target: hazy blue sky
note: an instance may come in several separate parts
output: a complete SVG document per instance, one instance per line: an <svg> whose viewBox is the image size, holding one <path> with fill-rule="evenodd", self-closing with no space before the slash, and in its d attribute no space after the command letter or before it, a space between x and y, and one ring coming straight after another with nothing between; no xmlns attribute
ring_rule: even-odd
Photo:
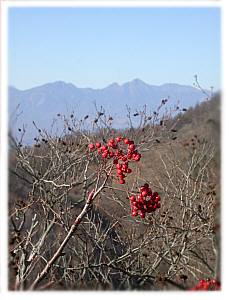
<svg viewBox="0 0 229 300"><path fill-rule="evenodd" d="M221 58L220 39L220 8L190 8L9 8L9 84L21 89L27 88L58 80L74 83L77 87L87 87L102 88L113 82L123 83L137 77L150 84L161 84L170 82L193 85L193 75L197 74L201 83L206 89L213 85L217 90L220 86L220 62Z"/></svg>

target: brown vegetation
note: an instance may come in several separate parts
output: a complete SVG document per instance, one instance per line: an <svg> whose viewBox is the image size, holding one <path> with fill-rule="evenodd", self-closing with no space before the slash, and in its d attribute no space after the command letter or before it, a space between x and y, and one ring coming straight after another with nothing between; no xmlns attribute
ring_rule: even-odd
<svg viewBox="0 0 229 300"><path fill-rule="evenodd" d="M99 111L93 124L95 133L83 130L83 121L78 122L73 114L68 119L60 115L63 120L63 132L61 136L54 138L44 131L39 129L35 144L29 147L22 146L22 141L16 142L11 138L10 156L9 207L9 265L10 269L9 288L13 290L45 289L106 290L149 290L190 289L202 278L216 278L220 281L219 255L220 138L219 95L187 111L182 110L173 118L169 115L160 115L160 110L149 115L145 108L135 116L128 113L130 128L122 132L118 132L112 128L112 119ZM142 154L141 161L132 165L133 172L129 176L125 185L119 184L108 174L113 162L104 163L101 158L88 150L88 143L105 140L120 133L134 140ZM128 196L135 191L147 181L161 196L161 208L143 219L132 217ZM139 126L133 128L131 118L139 118Z"/></svg>

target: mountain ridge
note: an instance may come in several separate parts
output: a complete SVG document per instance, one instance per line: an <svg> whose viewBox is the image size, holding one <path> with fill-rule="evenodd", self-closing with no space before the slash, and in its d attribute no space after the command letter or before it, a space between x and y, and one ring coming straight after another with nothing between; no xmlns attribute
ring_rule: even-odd
<svg viewBox="0 0 229 300"><path fill-rule="evenodd" d="M9 85L9 88L12 88L22 92L32 90L36 88L39 88L52 85L60 85L71 86L78 89L86 89L99 90L103 90L107 88L115 86L116 87L121 87L125 86L129 84L134 84L139 83L143 84L147 86L155 87L172 86L189 87L193 87L191 86L186 84L172 83L166 82L168 83L158 84L158 85L147 83L142 80L138 78L135 78L135 79L125 82L121 84L114 82L106 86L101 88L83 87L79 87L76 85L70 82L68 82L61 80L57 80L50 82L42 84L40 84L36 86L25 89L20 89L12 85Z"/></svg>
<svg viewBox="0 0 229 300"><path fill-rule="evenodd" d="M178 103L186 108L193 106L205 99L206 95L195 87L174 83L167 83L160 85L151 85L137 78L122 84L113 83L101 89L96 89L88 87L81 88L71 83L62 81L57 81L51 82L28 89L24 90L20 90L9 85L9 100L10 128L14 135L17 135L15 128L20 127L25 123L31 130L31 125L33 121L43 128L50 129L52 121L58 113L70 115L72 111L76 112L79 119L86 115L90 115L89 121L95 118L96 112L95 106L104 108L107 114L117 117L117 122L113 124L116 127L126 127L126 106L130 107L133 112L141 109L145 104L151 112L156 109L161 104L161 100L167 98L169 107L174 107ZM15 109L18 112L15 114Z"/></svg>

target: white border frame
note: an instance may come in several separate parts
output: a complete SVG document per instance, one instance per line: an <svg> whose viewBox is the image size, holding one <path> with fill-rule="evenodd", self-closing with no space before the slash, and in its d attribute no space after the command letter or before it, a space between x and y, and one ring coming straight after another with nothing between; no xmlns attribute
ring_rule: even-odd
<svg viewBox="0 0 229 300"><path fill-rule="evenodd" d="M0 118L1 124L0 128L1 132L0 153L0 175L1 177L0 184L1 197L0 204L0 266L1 270L0 275L0 295L11 299L18 298L16 299L38 298L46 296L62 297L66 295L67 297L72 299L78 296L98 297L100 299L104 297L116 297L116 292L87 292L67 291L39 292L14 292L8 291L8 245L7 241L8 229L8 213L7 209L8 203L8 180L7 147L8 143L7 138L7 126L8 122L7 113L7 100L8 80L8 69L7 62L8 58L7 39L7 16L9 7L194 7L220 7L222 10L223 28L221 32L223 34L222 53L221 57L222 61L221 65L223 68L221 84L223 88L222 115L223 122L222 131L222 160L225 162L222 165L222 174L226 175L228 163L227 152L224 150L228 143L225 133L228 135L227 130L228 125L224 122L229 118L227 117L229 99L225 87L227 87L228 76L226 67L227 53L229 53L228 40L225 27L229 28L228 20L229 20L228 8L225 7L229 0L221 1L208 0L202 1L187 1L183 0L175 1L149 1L151 0L135 1L128 0L124 1L95 1L60 1L34 1L30 0L24 1L8 0L2 1L1 3L1 58L0 62L1 72L1 89ZM221 244L222 248L221 252L224 265L221 262L222 292L125 292L118 292L118 297L122 297L131 296L132 299L141 296L147 297L162 296L168 299L175 297L183 300L184 296L190 299L196 298L207 299L221 299L228 298L226 294L228 290L227 280L229 280L229 273L226 266L229 265L227 259L228 253L228 246L225 242L226 237L225 222L229 219L226 212L229 212L228 201L225 196L226 180L225 175L221 181L222 190L221 199L225 201L221 206L221 219L223 242Z"/></svg>
<svg viewBox="0 0 229 300"><path fill-rule="evenodd" d="M9 7L190 7L188 6L196 7L222 7L222 1L220 0L160 0L83 0L65 0L67 1L61 0L30 0L25 1L17 0L2 0L3 5Z"/></svg>

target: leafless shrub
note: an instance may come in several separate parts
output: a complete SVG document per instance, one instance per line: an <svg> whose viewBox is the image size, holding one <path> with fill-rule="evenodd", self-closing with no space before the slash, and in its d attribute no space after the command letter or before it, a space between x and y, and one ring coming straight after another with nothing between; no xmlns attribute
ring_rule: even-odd
<svg viewBox="0 0 229 300"><path fill-rule="evenodd" d="M124 187L117 184L110 174L113 167L112 161L103 160L88 149L88 144L97 140L105 141L119 133L112 126L113 118L106 115L102 108L96 111L96 116L91 125L93 131L85 130L84 125L89 116L79 120L72 114L69 119L59 113L58 118L62 119L64 125L62 133L55 137L34 124L37 129L34 146L23 146L24 129L20 142L11 138L12 161L11 166L11 186L13 179L23 185L23 197L11 193L9 209L10 231L10 288L15 290L54 289L161 289L175 288L184 289L192 287L197 280L203 277L218 277L218 250L214 232L215 224L215 209L216 201L214 193L208 191L211 179L210 164L214 154L214 145L203 140L190 148L177 141L177 126L179 118L171 119L171 109L160 116L160 109L166 104L165 98L156 112L147 113L146 107L132 114L131 109L127 107L130 128L119 132L134 140L144 159L133 167L133 171ZM162 208L144 219L132 218L128 196L147 180L162 196ZM132 118L139 117L139 126L133 126ZM149 158L150 164L146 165Z"/></svg>

